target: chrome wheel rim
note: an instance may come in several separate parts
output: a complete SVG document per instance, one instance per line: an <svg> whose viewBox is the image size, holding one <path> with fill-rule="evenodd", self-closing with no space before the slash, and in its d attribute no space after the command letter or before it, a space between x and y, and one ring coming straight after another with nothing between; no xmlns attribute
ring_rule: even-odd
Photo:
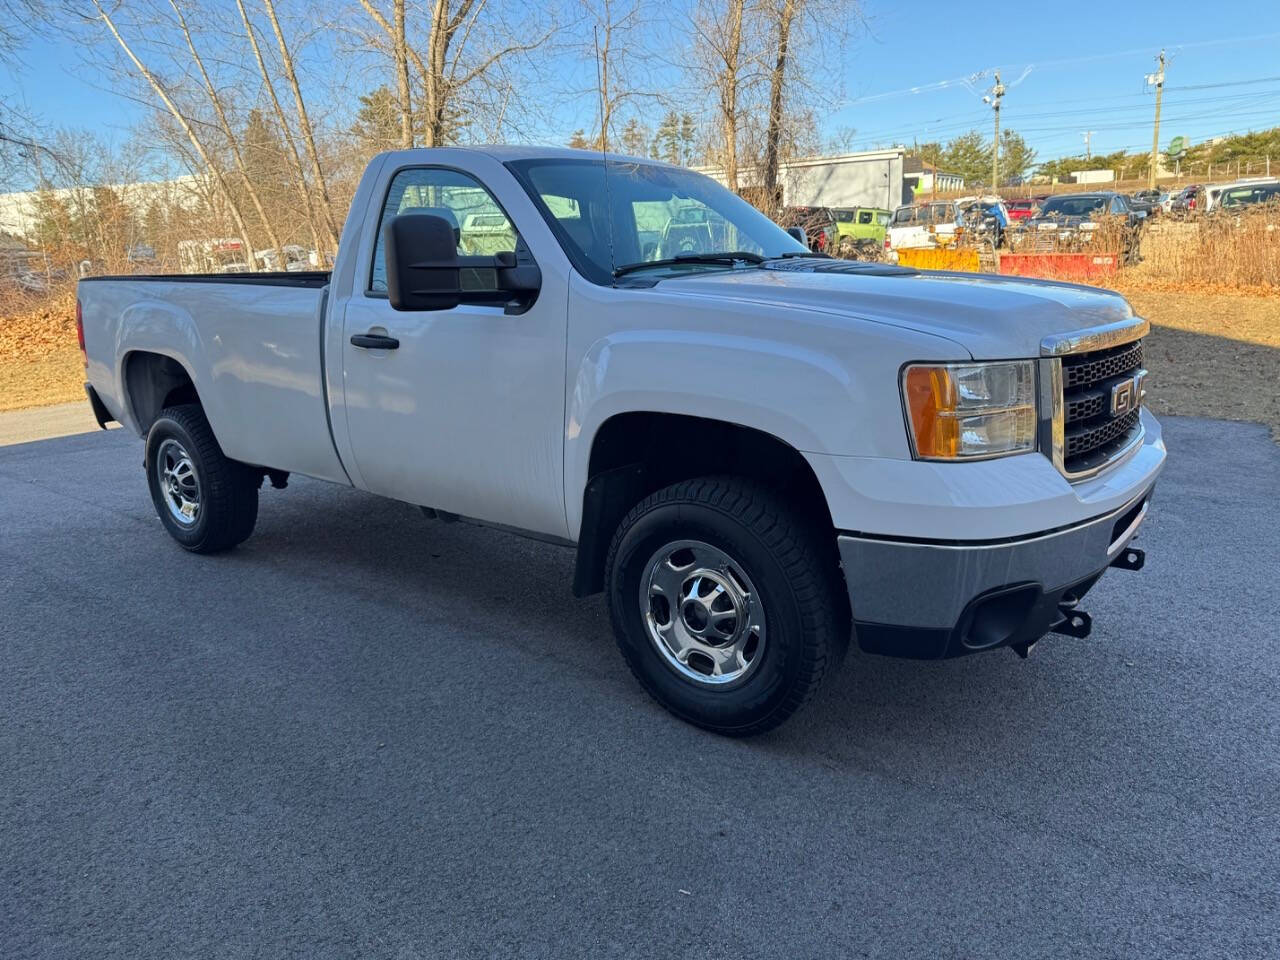
<svg viewBox="0 0 1280 960"><path fill-rule="evenodd" d="M192 459L181 443L171 438L163 441L157 453L156 462L156 473L162 497L173 519L181 525L189 527L198 521L201 503L201 487Z"/></svg>
<svg viewBox="0 0 1280 960"><path fill-rule="evenodd" d="M663 545L649 559L640 581L640 607L649 637L663 660L680 675L699 685L718 687L741 682L757 667L764 653L766 624L764 607L744 568L721 549L701 541L680 540Z"/></svg>

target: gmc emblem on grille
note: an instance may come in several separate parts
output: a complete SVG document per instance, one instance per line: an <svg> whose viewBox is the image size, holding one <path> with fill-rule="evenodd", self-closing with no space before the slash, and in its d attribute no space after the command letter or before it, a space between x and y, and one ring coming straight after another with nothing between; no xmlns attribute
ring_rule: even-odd
<svg viewBox="0 0 1280 960"><path fill-rule="evenodd" d="M1112 386L1110 400L1110 410L1112 417L1118 417L1129 413L1140 405L1145 393L1143 386L1147 370L1139 370L1132 376Z"/></svg>

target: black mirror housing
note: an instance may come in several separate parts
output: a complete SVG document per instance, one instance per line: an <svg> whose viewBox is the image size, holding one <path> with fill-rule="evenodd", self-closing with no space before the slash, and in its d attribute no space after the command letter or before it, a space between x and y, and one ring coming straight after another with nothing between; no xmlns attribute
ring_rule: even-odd
<svg viewBox="0 0 1280 960"><path fill-rule="evenodd" d="M809 246L807 235L803 227L797 226L786 227L786 232L795 239L806 246Z"/></svg>
<svg viewBox="0 0 1280 960"><path fill-rule="evenodd" d="M460 270L455 229L453 224L441 217L425 213L403 213L392 218L383 228L383 240L388 298L393 308L400 311L446 310L458 306L462 298Z"/></svg>

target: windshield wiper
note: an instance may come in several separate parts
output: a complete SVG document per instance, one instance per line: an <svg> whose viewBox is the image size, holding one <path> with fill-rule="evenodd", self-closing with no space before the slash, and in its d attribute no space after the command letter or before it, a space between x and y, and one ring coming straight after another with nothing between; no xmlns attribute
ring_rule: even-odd
<svg viewBox="0 0 1280 960"><path fill-rule="evenodd" d="M682 253L670 258L658 259L627 264L616 267L613 272L615 278L642 269L695 263L716 264L731 264L738 262L757 264L764 262L765 258L758 254L746 251L728 251L726 252L696 253Z"/></svg>

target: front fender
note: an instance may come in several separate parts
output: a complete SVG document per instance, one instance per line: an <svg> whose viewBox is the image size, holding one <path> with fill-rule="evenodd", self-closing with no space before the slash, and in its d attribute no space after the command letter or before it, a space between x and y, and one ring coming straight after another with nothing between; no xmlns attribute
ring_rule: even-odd
<svg viewBox="0 0 1280 960"><path fill-rule="evenodd" d="M898 372L904 361L953 352L954 344L909 331L813 311L790 310L780 318L776 307L742 301L726 302L661 293L661 286L638 290L602 288L583 283L571 324L566 409L566 508L569 531L578 531L595 435L607 420L622 413L645 412L679 414L735 424L767 433L802 453L910 458L899 399ZM653 317L663 317L666 322L655 326Z"/></svg>

